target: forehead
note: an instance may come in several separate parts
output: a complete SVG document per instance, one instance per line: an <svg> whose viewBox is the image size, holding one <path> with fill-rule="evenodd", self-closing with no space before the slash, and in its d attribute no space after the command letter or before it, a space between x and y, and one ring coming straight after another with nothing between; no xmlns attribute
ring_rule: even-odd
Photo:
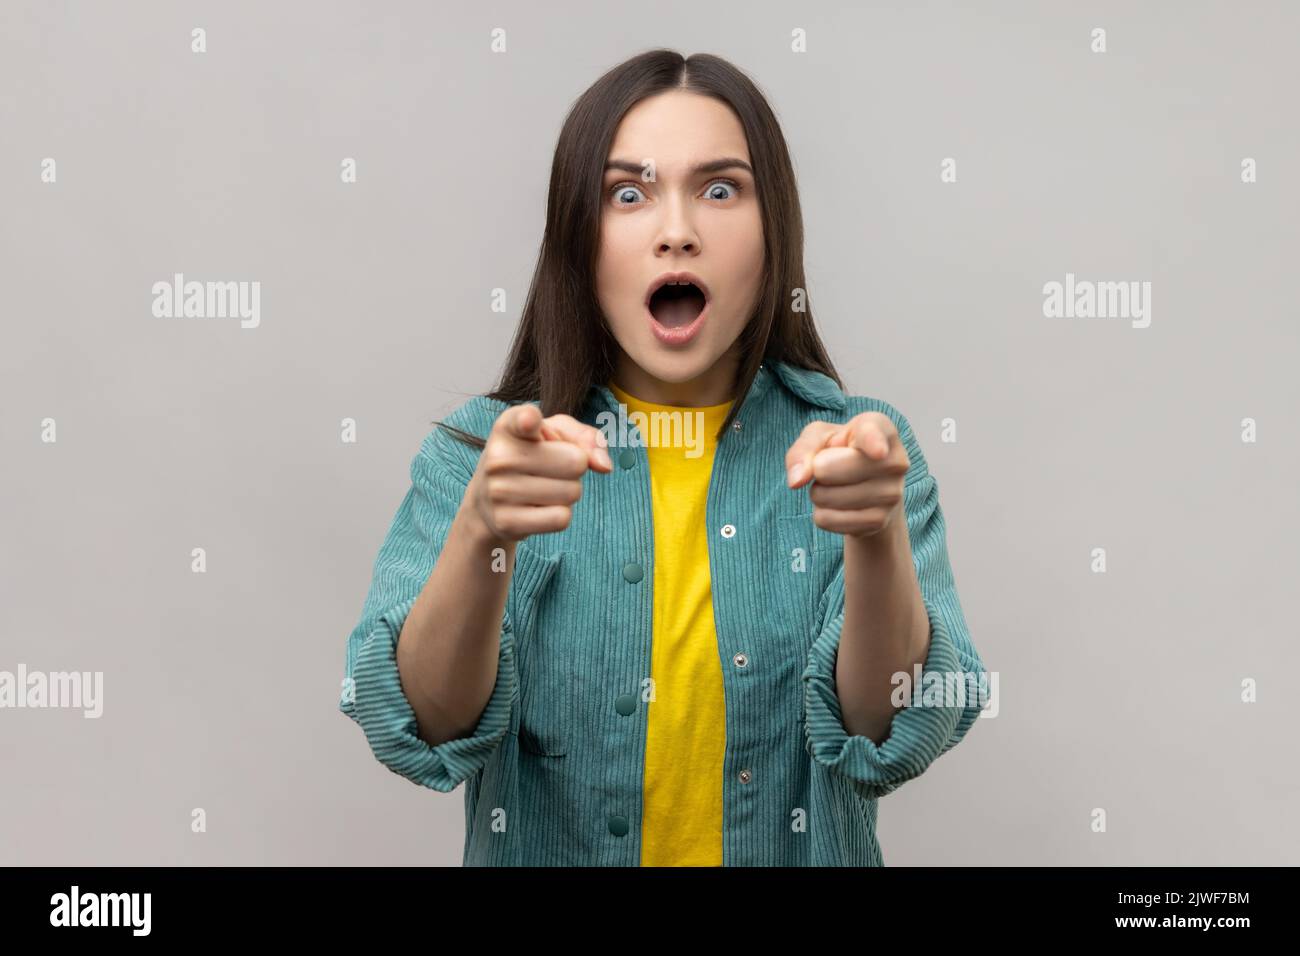
<svg viewBox="0 0 1300 956"><path fill-rule="evenodd" d="M694 163L726 156L738 157L750 162L746 138L740 121L728 105L712 97L675 90L653 96L639 102L625 114L617 130L607 158L641 162L652 158L658 170L668 172L684 168Z"/></svg>

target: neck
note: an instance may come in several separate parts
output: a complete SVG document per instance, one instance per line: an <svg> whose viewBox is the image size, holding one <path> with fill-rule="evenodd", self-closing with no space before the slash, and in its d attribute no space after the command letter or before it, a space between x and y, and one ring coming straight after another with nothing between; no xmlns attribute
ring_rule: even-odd
<svg viewBox="0 0 1300 956"><path fill-rule="evenodd" d="M683 407L703 407L716 406L734 400L739 357L729 353L723 356L710 368L696 378L680 382L667 382L644 370L624 353L620 357L611 380L617 387L643 401L653 404Z"/></svg>

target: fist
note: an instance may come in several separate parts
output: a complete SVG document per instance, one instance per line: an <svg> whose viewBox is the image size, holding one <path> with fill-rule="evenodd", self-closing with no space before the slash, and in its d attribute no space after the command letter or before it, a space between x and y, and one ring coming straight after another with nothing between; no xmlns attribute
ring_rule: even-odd
<svg viewBox="0 0 1300 956"><path fill-rule="evenodd" d="M877 412L863 412L843 425L817 421L808 424L785 454L788 487L799 488L811 482L809 496L814 506L813 519L816 525L831 532L861 538L878 535L895 521L902 510L904 481L911 464L894 423L888 416Z"/></svg>
<svg viewBox="0 0 1300 956"><path fill-rule="evenodd" d="M518 541L530 535L562 530L570 524L573 505L582 497L582 477L589 468L606 474L613 469L603 432L564 413L544 418L536 405L522 404L508 408L498 416L489 435L468 489L473 507L493 537L505 541Z"/></svg>

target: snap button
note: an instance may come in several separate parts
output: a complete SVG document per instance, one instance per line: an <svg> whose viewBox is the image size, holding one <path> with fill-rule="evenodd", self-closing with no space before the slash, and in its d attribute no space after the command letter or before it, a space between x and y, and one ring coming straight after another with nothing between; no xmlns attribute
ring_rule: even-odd
<svg viewBox="0 0 1300 956"><path fill-rule="evenodd" d="M740 771L738 776L741 783L746 784L751 781L752 777L751 770L745 769Z"/></svg>
<svg viewBox="0 0 1300 956"><path fill-rule="evenodd" d="M733 430L740 431L742 427L740 419L736 419L733 423Z"/></svg>
<svg viewBox="0 0 1300 956"><path fill-rule="evenodd" d="M623 716L628 716L635 712L636 704L636 700L635 695L629 693L620 695L615 702L616 712Z"/></svg>
<svg viewBox="0 0 1300 956"><path fill-rule="evenodd" d="M642 580L643 576L643 570L640 565L634 562L629 562L624 565L622 572L625 579L628 583L636 583Z"/></svg>
<svg viewBox="0 0 1300 956"><path fill-rule="evenodd" d="M619 456L619 464L624 469L630 469L636 465L637 457L634 451L629 448L622 451Z"/></svg>
<svg viewBox="0 0 1300 956"><path fill-rule="evenodd" d="M618 815L609 815L607 823L609 832L615 836L620 837L625 836L629 830L629 824L625 817Z"/></svg>
<svg viewBox="0 0 1300 956"><path fill-rule="evenodd" d="M734 655L733 662L736 667L742 668L746 666L748 661L747 654L741 652Z"/></svg>
<svg viewBox="0 0 1300 956"><path fill-rule="evenodd" d="M727 523L721 529L721 533L724 538L732 538L736 533L736 529L733 524Z"/></svg>

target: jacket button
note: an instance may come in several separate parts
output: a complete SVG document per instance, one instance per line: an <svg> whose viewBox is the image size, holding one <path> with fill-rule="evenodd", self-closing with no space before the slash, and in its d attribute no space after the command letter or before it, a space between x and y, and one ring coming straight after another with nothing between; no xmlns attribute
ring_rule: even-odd
<svg viewBox="0 0 1300 956"><path fill-rule="evenodd" d="M636 699L634 694L627 693L619 696L616 700L615 705L617 713L623 716L628 716L634 713L636 706Z"/></svg>
<svg viewBox="0 0 1300 956"><path fill-rule="evenodd" d="M623 576L628 583L636 583L642 580L643 576L643 571L640 565L634 562L629 562L624 565L623 570Z"/></svg>
<svg viewBox="0 0 1300 956"><path fill-rule="evenodd" d="M752 777L751 771L747 769L740 771L738 776L741 783L747 784L751 781Z"/></svg>
<svg viewBox="0 0 1300 956"><path fill-rule="evenodd" d="M740 431L742 427L740 419L736 419L733 423L733 431Z"/></svg>
<svg viewBox="0 0 1300 956"><path fill-rule="evenodd" d="M637 461L637 457L634 451L630 448L622 451L619 456L619 463L623 469L629 469L635 466Z"/></svg>
<svg viewBox="0 0 1300 956"><path fill-rule="evenodd" d="M746 653L741 652L734 655L733 662L737 668L742 668L747 665L748 659Z"/></svg>
<svg viewBox="0 0 1300 956"><path fill-rule="evenodd" d="M721 533L723 537L729 539L735 536L736 532L735 526L729 523L721 527Z"/></svg>
<svg viewBox="0 0 1300 956"><path fill-rule="evenodd" d="M618 837L624 836L628 833L629 829L628 821L625 817L617 815L612 815L608 817L608 828L611 834Z"/></svg>

